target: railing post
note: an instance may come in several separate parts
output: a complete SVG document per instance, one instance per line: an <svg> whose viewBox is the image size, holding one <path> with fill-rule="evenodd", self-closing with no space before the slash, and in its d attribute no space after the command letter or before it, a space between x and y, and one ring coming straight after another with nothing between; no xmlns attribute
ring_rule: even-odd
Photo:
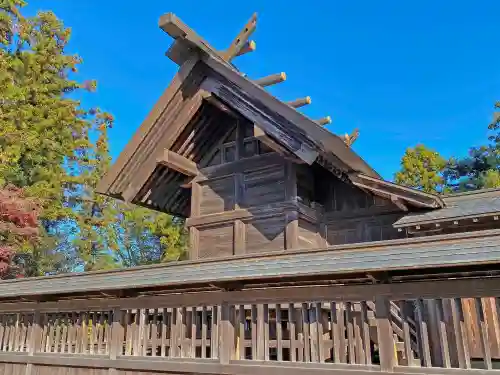
<svg viewBox="0 0 500 375"><path fill-rule="evenodd" d="M231 308L230 303L224 302L221 307L221 331L219 345L219 356L221 364L229 364L233 354L234 350L234 323L231 318Z"/></svg>
<svg viewBox="0 0 500 375"><path fill-rule="evenodd" d="M41 331L40 322L40 312L37 308L34 312L33 319L32 328L29 339L28 344L28 355L33 356L38 351L40 343L40 335ZM28 363L26 369L25 375L31 375L33 371L32 368L34 364Z"/></svg>
<svg viewBox="0 0 500 375"><path fill-rule="evenodd" d="M112 315L111 338L110 348L109 352L110 360L116 361L117 356L122 354L123 339L122 320L122 312L120 308L114 308ZM109 375L116 375L117 373L116 368L109 368Z"/></svg>
<svg viewBox="0 0 500 375"><path fill-rule="evenodd" d="M377 333L379 352L381 371L386 372L393 372L395 365L395 353L393 333L391 324L390 307L390 301L387 297L383 296L381 297L376 297L375 306L375 313L377 325Z"/></svg>

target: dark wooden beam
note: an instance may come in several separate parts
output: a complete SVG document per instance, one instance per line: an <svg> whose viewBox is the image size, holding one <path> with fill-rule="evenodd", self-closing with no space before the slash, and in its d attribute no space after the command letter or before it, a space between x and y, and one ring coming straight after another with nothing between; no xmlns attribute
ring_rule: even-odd
<svg viewBox="0 0 500 375"><path fill-rule="evenodd" d="M177 45L172 46L173 51L168 51L167 56L178 65L182 65L184 62L194 58L196 59L200 56L199 51L201 51L211 56L216 56L220 62L229 65L221 55L221 53L214 48L181 20L181 19L172 13L168 13L161 16L159 20L159 27L174 39L176 39Z"/></svg>
<svg viewBox="0 0 500 375"><path fill-rule="evenodd" d="M261 142L270 148L284 157L285 159L293 161L298 164L303 164L304 162L286 149L285 147L276 142L272 139L261 129L256 125L254 125L254 137Z"/></svg>
<svg viewBox="0 0 500 375"><path fill-rule="evenodd" d="M391 195L390 200L391 198L391 202L395 204L397 207L403 211L407 212L408 211L408 207L404 204L402 200L394 195Z"/></svg>
<svg viewBox="0 0 500 375"><path fill-rule="evenodd" d="M229 115L234 118L238 118L241 116L231 108L226 105L219 100L215 97L211 95L208 96L204 98L204 99L211 104L223 112Z"/></svg>
<svg viewBox="0 0 500 375"><path fill-rule="evenodd" d="M374 194L386 199L390 199L394 204L396 200L400 202L405 201L417 207L428 208L436 208L432 203L421 202L416 199L392 193L386 190L382 186L376 187L369 185L367 185L357 181L351 181L354 185L366 191L369 191Z"/></svg>
<svg viewBox="0 0 500 375"><path fill-rule="evenodd" d="M157 160L159 164L161 164L180 173L184 175L193 177L198 175L199 171L197 165L192 161L188 159L183 156L171 151L167 149L164 152L162 157Z"/></svg>
<svg viewBox="0 0 500 375"><path fill-rule="evenodd" d="M303 106L311 104L312 102L311 98L308 96L306 96L306 97L294 100L287 103L290 106L294 108L298 108Z"/></svg>
<svg viewBox="0 0 500 375"><path fill-rule="evenodd" d="M230 61L240 53L240 52L245 46L251 34L255 31L257 23L257 13L254 13L240 32L233 41L228 49L221 54L221 55L226 61Z"/></svg>
<svg viewBox="0 0 500 375"><path fill-rule="evenodd" d="M327 117L324 117L315 121L318 125L323 126L330 124L332 121L330 116L325 116Z"/></svg>
<svg viewBox="0 0 500 375"><path fill-rule="evenodd" d="M279 83L283 82L287 79L286 73L282 72L280 73L279 73L260 78L253 81L256 84L262 87L265 87L273 85Z"/></svg>
<svg viewBox="0 0 500 375"><path fill-rule="evenodd" d="M214 94L255 124L256 124L274 139L276 139L291 152L308 164L312 164L316 159L318 155L319 147L315 142L301 131L298 128L295 124L276 113L272 109L264 105L257 99L237 85L227 80L223 77L217 78L208 76L202 84L202 89Z"/></svg>
<svg viewBox="0 0 500 375"><path fill-rule="evenodd" d="M396 196L409 203L419 207L434 208L440 208L445 206L444 201L439 196L403 186L387 181L362 174L363 173L353 174L355 173L349 175L349 179L356 185L361 185L372 191L379 191Z"/></svg>

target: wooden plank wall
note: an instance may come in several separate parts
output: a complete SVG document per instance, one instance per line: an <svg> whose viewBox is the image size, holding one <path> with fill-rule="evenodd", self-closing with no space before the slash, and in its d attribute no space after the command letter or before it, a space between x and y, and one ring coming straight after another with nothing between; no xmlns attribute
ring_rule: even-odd
<svg viewBox="0 0 500 375"><path fill-rule="evenodd" d="M207 158L208 162L200 167L201 176L195 179L192 185L191 216L186 223L190 229L191 251L191 259L203 259L228 256L238 254L278 251L287 248L297 247L298 226L296 207L293 203L296 196L295 174L290 162L266 147L253 137L253 125L243 118L237 122L234 130L221 140L209 154L219 157L215 162L212 156Z"/></svg>
<svg viewBox="0 0 500 375"><path fill-rule="evenodd" d="M304 248L316 248L324 246L402 238L406 237L406 232L393 228L392 224L404 214L398 207L388 200L373 195L340 180L325 170L317 166L297 165L298 200L300 209L299 232L300 246Z"/></svg>

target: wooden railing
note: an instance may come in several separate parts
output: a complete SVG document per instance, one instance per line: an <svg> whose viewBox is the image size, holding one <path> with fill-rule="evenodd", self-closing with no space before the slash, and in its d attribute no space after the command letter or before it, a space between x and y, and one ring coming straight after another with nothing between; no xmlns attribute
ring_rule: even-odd
<svg viewBox="0 0 500 375"><path fill-rule="evenodd" d="M232 374L262 374L275 373L293 375L338 371L416 373L431 374L449 371L472 372L482 369L493 371L500 356L500 278L486 278L369 285L316 285L300 287L273 287L235 291L214 291L170 294L118 299L76 299L33 303L24 302L0 303L0 374L12 375L79 374L114 374L119 375L165 373Z"/></svg>

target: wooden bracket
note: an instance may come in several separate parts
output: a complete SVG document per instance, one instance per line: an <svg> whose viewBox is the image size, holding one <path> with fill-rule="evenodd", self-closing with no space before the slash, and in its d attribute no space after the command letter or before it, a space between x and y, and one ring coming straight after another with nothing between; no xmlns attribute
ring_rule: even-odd
<svg viewBox="0 0 500 375"><path fill-rule="evenodd" d="M181 155L180 155L167 149L164 152L162 157L157 160L158 163L163 165L178 172L187 176L198 176L199 172L197 164Z"/></svg>

